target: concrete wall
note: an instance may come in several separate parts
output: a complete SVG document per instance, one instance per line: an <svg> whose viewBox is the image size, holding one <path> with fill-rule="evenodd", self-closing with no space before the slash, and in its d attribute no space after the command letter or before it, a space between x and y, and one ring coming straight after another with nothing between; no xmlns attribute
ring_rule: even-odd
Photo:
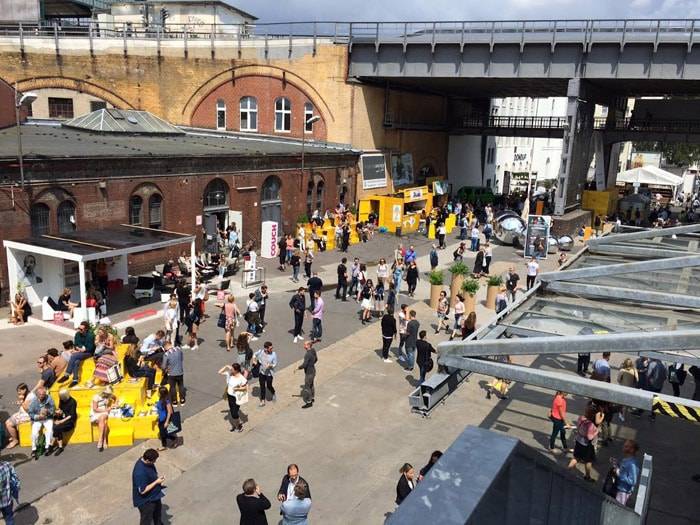
<svg viewBox="0 0 700 525"><path fill-rule="evenodd" d="M482 180L481 155L481 136L449 136L448 161L448 179L453 187L453 191L457 191L463 186L486 186L486 179Z"/></svg>
<svg viewBox="0 0 700 525"><path fill-rule="evenodd" d="M39 0L0 0L0 22L37 22L40 18L40 4Z"/></svg>

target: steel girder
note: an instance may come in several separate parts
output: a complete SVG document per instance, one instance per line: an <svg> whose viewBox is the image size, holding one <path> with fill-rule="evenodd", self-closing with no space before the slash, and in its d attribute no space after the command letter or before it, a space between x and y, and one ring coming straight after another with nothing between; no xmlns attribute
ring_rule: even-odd
<svg viewBox="0 0 700 525"><path fill-rule="evenodd" d="M568 336L555 336L472 340L468 342L460 341L446 341L438 344L438 348L442 355L461 356L524 355L615 352L628 353L679 351L700 348L700 330L673 330L669 331L646 331Z"/></svg>
<svg viewBox="0 0 700 525"><path fill-rule="evenodd" d="M552 291L577 295L601 297L615 299L657 304L667 306L687 308L700 308L700 297L675 294L630 288L626 288L589 284L555 281L547 284L547 290Z"/></svg>
<svg viewBox="0 0 700 525"><path fill-rule="evenodd" d="M655 248L643 247L619 244L601 244L588 247L590 253L600 253L618 255L630 257L650 258L654 259L659 258L675 258L690 254L690 252L683 250L675 250L660 248Z"/></svg>
<svg viewBox="0 0 700 525"><path fill-rule="evenodd" d="M489 376L501 378L556 391L563 391L568 393L606 401L638 409L651 411L655 398L671 403L676 404L680 401L686 406L700 412L700 402L646 391L639 389L621 386L614 383L593 380L570 374L566 374L547 370L535 369L517 365L496 362L491 360L466 358L452 355L444 355L437 360L440 364Z"/></svg>
<svg viewBox="0 0 700 525"><path fill-rule="evenodd" d="M673 235L680 235L690 233L700 232L700 224L687 225L661 229L650 229L642 231L637 231L629 233L611 234L588 241L589 246L597 246L603 244L617 243L623 241L646 239L650 239L658 237L665 237Z"/></svg>
<svg viewBox="0 0 700 525"><path fill-rule="evenodd" d="M696 266L700 266L700 255L684 256L644 261L589 267L560 271L543 273L539 275L539 279L546 282L559 281L567 281L578 279L595 278L605 276L662 270L683 268Z"/></svg>

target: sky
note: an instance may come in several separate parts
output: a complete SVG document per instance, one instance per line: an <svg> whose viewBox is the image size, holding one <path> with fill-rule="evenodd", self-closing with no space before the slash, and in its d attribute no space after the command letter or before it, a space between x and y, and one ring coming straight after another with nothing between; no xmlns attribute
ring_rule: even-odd
<svg viewBox="0 0 700 525"><path fill-rule="evenodd" d="M700 0L458 0L226 0L231 4L258 17L260 22L317 21L391 21L478 20L567 19L616 18L700 18Z"/></svg>

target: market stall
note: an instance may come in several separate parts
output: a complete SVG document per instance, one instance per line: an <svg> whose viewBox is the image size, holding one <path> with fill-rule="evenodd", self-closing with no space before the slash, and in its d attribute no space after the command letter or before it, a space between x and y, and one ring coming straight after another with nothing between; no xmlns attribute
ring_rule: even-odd
<svg viewBox="0 0 700 525"><path fill-rule="evenodd" d="M394 194L383 196L370 196L359 201L359 220L364 221L368 220L371 214L377 217L379 228L383 227L394 233L399 227L403 233L417 231L419 227L422 211L427 215L432 210L432 195L427 186L422 186L403 190Z"/></svg>

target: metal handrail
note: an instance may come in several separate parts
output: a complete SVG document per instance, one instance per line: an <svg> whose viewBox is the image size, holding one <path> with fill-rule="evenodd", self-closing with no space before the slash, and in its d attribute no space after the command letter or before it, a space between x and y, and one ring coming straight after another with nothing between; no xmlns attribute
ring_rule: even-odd
<svg viewBox="0 0 700 525"><path fill-rule="evenodd" d="M529 20L410 22L350 22L336 21L314 22L285 22L242 24L151 24L137 23L132 24L94 21L71 23L57 21L45 23L0 24L0 36L18 36L21 32L26 38L37 37L54 37L55 27L60 37L88 37L88 28L93 28L95 38L156 38L159 33L164 38L176 38L186 34L188 38L206 38L225 39L230 35L242 34L249 38L281 39L286 38L330 38L336 41L351 41L355 39L378 41L397 39L408 42L424 37L429 42L433 42L436 35L460 37L457 41L467 43L472 39L494 35L522 38L529 36L540 38L551 33L553 42L560 36L585 43L595 40L610 40L621 44L633 37L647 37L652 43L658 43L659 36L672 36L674 43L692 43L695 25L698 19L602 19L596 20L576 19L572 20Z"/></svg>
<svg viewBox="0 0 700 525"><path fill-rule="evenodd" d="M617 120L608 126L607 119L604 117L594 119L594 129L602 130L621 131L645 131L664 132L687 133L696 133L700 131L700 120L696 119L666 119L644 118L634 117Z"/></svg>

